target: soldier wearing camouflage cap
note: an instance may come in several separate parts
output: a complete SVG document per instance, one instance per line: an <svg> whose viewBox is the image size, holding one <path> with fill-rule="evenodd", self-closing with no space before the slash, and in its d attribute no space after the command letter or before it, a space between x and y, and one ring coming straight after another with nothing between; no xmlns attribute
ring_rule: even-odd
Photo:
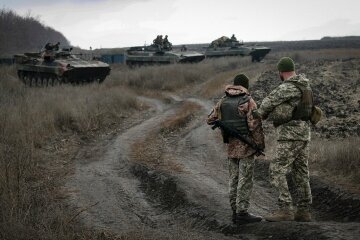
<svg viewBox="0 0 360 240"><path fill-rule="evenodd" d="M253 185L253 179L255 162L254 157L256 151L248 145L240 140L229 135L222 131L224 143L228 143L228 155L229 179L229 191L230 205L233 211L232 220L234 224L244 224L262 221L261 217L253 215L248 212ZM207 124L212 125L216 120L220 120L227 125L241 134L249 137L262 149L264 149L264 135L260 119L254 119L251 112L257 108L256 103L251 97L249 91L249 78L244 74L240 74L234 77L233 84L225 86L225 95L216 105L208 117Z"/></svg>
<svg viewBox="0 0 360 240"><path fill-rule="evenodd" d="M295 65L292 59L288 57L284 57L278 62L277 67L280 78L283 82L264 99L259 109L253 113L254 117L272 121L276 128L277 136L277 146L275 159L270 162L270 178L271 184L279 191L278 202L279 209L270 215L264 217L268 221L289 221L293 220L302 221L311 221L310 207L312 202L312 198L309 180L309 172L308 165L310 138L310 126L311 110L313 106L312 92L310 86L309 81L303 74L297 75L295 72ZM286 176L288 172L292 173L299 196L296 213L293 212L293 202L288 187Z"/></svg>

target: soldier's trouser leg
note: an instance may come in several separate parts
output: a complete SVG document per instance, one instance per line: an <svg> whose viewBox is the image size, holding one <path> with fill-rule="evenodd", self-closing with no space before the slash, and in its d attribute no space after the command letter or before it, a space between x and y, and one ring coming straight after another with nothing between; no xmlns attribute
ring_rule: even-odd
<svg viewBox="0 0 360 240"><path fill-rule="evenodd" d="M301 206L309 205L311 202L311 195L309 183L309 174L307 165L308 157L308 142L300 141L278 141L276 152L276 157L270 164L270 181L273 186L278 189L279 195L278 200L278 204L280 208L288 209L292 209L292 199L289 191L287 182L286 175L290 170L293 170L293 175L295 182L298 186L299 191L301 200L299 202Z"/></svg>
<svg viewBox="0 0 360 240"><path fill-rule="evenodd" d="M298 210L309 210L312 200L311 190L309 180L310 180L309 175L308 163L309 153L309 142L301 142L303 143L299 144L300 150L299 148L298 154L293 164L292 169L292 176L294 180L297 190L299 197L297 205Z"/></svg>
<svg viewBox="0 0 360 240"><path fill-rule="evenodd" d="M230 158L228 159L229 173L229 193L230 205L233 211L236 211L236 204L237 190L239 175L239 159L234 159Z"/></svg>
<svg viewBox="0 0 360 240"><path fill-rule="evenodd" d="M230 174L229 185L229 191L231 208L237 212L247 212L248 208L249 208L250 198L252 191L253 183L254 163L255 165L254 156L251 157L238 160L239 159L229 159L229 170Z"/></svg>
<svg viewBox="0 0 360 240"><path fill-rule="evenodd" d="M278 141L277 143L276 154L275 159L272 160L269 167L270 173L270 181L271 185L277 189L279 194L278 198L278 202L279 208L284 209L292 209L292 200L291 195L289 191L286 176L287 172L288 173L295 158L294 143L293 141Z"/></svg>

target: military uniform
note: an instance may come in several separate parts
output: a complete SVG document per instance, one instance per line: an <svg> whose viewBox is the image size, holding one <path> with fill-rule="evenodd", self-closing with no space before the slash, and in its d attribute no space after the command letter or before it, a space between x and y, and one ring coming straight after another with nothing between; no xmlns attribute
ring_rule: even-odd
<svg viewBox="0 0 360 240"><path fill-rule="evenodd" d="M297 85L309 88L309 80L303 75L296 75L284 82L269 94L262 102L261 107L255 112L264 119L268 118L273 121L276 127L277 137L277 142L276 157L270 164L270 178L271 184L279 191L278 204L280 209L292 209L293 203L288 187L286 178L286 174L291 171L299 194L299 200L297 204L298 210L303 210L308 211L312 202L311 190L309 183L309 172L308 165L310 134L310 122L302 120L292 120L293 111L302 99L302 92ZM285 122L277 122L281 119Z"/></svg>
<svg viewBox="0 0 360 240"><path fill-rule="evenodd" d="M44 48L45 48L45 50L43 54L43 57L45 61L53 61L55 59L56 51L60 50L59 49L60 42L58 42L55 44L47 43Z"/></svg>
<svg viewBox="0 0 360 240"><path fill-rule="evenodd" d="M239 139L223 135L224 139L224 142L228 143L228 149L229 185L229 195L231 207L234 213L247 213L249 206L250 195L251 195L253 184L254 162L254 156L256 151L246 144L240 141ZM224 108L224 103L230 98L234 98L239 104L237 106L236 112L239 116L243 116L245 123L243 126L247 125L248 136L250 136L257 145L264 147L264 138L261 120L254 119L251 112L257 108L255 101L251 97L247 89L241 86L229 85L225 89L226 96L221 99L216 105L207 120L208 124L212 124L216 120L223 120L224 118L222 108ZM244 102L239 102L244 98L249 98ZM237 100L236 96L244 96L237 98L240 100Z"/></svg>
<svg viewBox="0 0 360 240"><path fill-rule="evenodd" d="M167 35L166 35L163 41L163 46L165 50L172 50L172 44L169 42L168 37Z"/></svg>
<svg viewBox="0 0 360 240"><path fill-rule="evenodd" d="M159 46L159 47L163 47L163 40L162 35L157 35L157 37L153 40L153 44Z"/></svg>

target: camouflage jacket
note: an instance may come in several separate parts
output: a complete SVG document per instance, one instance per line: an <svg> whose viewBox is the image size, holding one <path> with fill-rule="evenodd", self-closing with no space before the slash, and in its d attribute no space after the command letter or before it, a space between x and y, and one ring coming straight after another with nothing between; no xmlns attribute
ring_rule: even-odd
<svg viewBox="0 0 360 240"><path fill-rule="evenodd" d="M239 114L246 115L249 129L250 133L250 136L256 144L265 147L264 137L261 120L253 118L252 113L257 107L255 101L250 97L249 101L243 104L240 104L238 107ZM242 142L238 139L230 137L228 145L228 158L235 158L239 159L248 157L254 154L256 151L246 144ZM216 104L211 113L208 117L207 122L210 126L215 120L221 120L221 113L220 108L222 103L226 97L225 95L220 101ZM244 94L250 95L247 89L240 86L227 85L224 92L228 95L235 95Z"/></svg>
<svg viewBox="0 0 360 240"><path fill-rule="evenodd" d="M256 112L263 118L261 119L266 119L271 113L277 109L286 109L278 112L286 118L291 119L292 113L294 109L297 105L301 99L302 95L300 89L290 82L294 82L305 86L309 86L309 81L304 75L300 74L293 77L285 81L274 90L265 98L264 98L260 107ZM303 141L310 141L311 136L310 131L310 125L309 121L295 120L291 120L281 125L276 128L279 141L292 141L296 140ZM285 105L290 106L290 108L286 107L280 108Z"/></svg>

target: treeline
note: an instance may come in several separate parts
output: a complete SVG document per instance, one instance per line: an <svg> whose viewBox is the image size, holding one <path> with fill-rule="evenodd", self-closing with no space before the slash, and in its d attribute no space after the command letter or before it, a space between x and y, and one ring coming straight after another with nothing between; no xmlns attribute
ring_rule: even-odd
<svg viewBox="0 0 360 240"><path fill-rule="evenodd" d="M33 51L38 51L48 42L61 42L61 45L69 45L69 42L62 33L59 32L50 27L46 26L40 22L38 18L30 15L30 13L25 16L21 16L12 10L7 9L3 8L4 9L0 9L0 56L9 56L18 53Z"/></svg>
<svg viewBox="0 0 360 240"><path fill-rule="evenodd" d="M320 39L323 40L360 40L360 36L348 36L336 37L326 36Z"/></svg>

